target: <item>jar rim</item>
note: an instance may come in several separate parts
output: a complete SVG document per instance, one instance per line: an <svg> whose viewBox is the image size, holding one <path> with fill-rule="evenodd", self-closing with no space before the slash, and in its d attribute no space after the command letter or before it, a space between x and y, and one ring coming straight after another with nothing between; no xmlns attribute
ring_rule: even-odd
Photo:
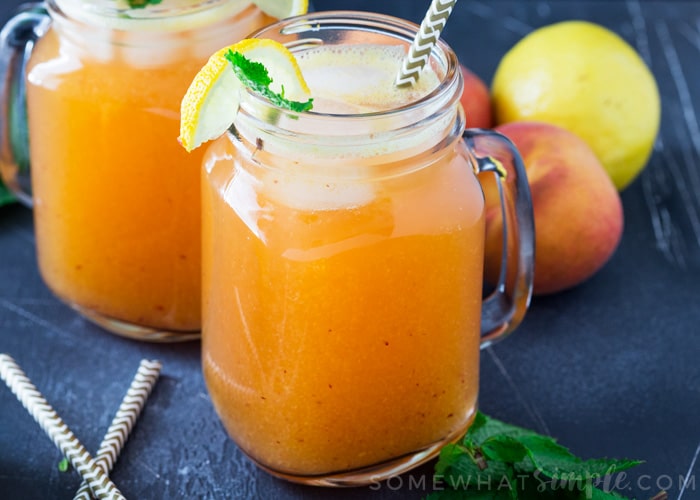
<svg viewBox="0 0 700 500"><path fill-rule="evenodd" d="M456 54L445 41L439 41L432 50L430 58L433 66L437 65L438 85L425 95L410 102L383 110L348 114L338 114L309 111L298 113L281 108L249 89L243 91L239 109L232 128L234 136L251 144L262 144L274 153L295 157L308 156L309 151L320 158L367 158L399 153L411 155L430 150L447 139L451 141L460 136L464 127L463 116L458 105L463 83ZM359 11L329 11L308 14L276 22L252 34L251 37L271 38L286 45L293 53L324 44L342 44L345 39L339 34L358 31L373 33L377 42L398 40L408 49L420 27L409 21L386 15ZM361 44L365 38L361 36L351 42Z"/></svg>
<svg viewBox="0 0 700 500"><path fill-rule="evenodd" d="M281 20L266 26L251 34L250 38L272 38L284 44L293 53L321 45L325 42L318 36L293 40L295 36L305 33L316 33L331 29L361 29L377 33L382 32L410 45L421 26L410 21L389 15L362 11L339 10L312 13ZM314 119L341 120L357 120L387 117L414 112L422 108L433 105L447 94L451 103L458 101L463 85L458 59L454 51L444 40L440 39L432 48L430 58L435 58L445 68L437 86L429 92L416 100L397 107L384 110L349 114L337 113L323 113L312 110L304 112L304 116ZM288 111L278 107L250 89L246 89L246 99L288 114Z"/></svg>
<svg viewBox="0 0 700 500"><path fill-rule="evenodd" d="M174 4L174 0L163 0L160 4L149 5L143 8L132 8L122 0L48 0L47 4L52 16L90 26L94 26L121 31L178 31L195 29L203 25L210 24L232 16L252 5L252 0L180 0Z"/></svg>

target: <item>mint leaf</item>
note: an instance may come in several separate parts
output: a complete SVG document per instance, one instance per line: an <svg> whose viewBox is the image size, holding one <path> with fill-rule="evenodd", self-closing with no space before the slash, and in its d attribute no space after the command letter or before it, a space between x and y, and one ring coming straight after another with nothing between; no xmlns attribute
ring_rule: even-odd
<svg viewBox="0 0 700 500"><path fill-rule="evenodd" d="M0 181L0 206L11 203L15 201L15 197L4 184Z"/></svg>
<svg viewBox="0 0 700 500"><path fill-rule="evenodd" d="M518 500L591 500L592 492L578 489L570 485L558 483L554 484L544 478L532 474L528 475L518 475Z"/></svg>
<svg viewBox="0 0 700 500"><path fill-rule="evenodd" d="M304 102L289 100L285 98L283 85L281 93L277 93L270 88L272 81L267 70L263 64L250 60L240 53L230 50L225 55L226 59L230 62L237 77L243 84L254 92L264 97L276 106L296 112L304 112L312 109L313 105L313 99Z"/></svg>
<svg viewBox="0 0 700 500"><path fill-rule="evenodd" d="M483 494L477 498L504 498L511 499L516 498L516 485L513 475L513 469L506 464L498 461L487 462L480 452L473 456L464 450L466 449L457 445L446 453L441 453L440 461L438 467L444 472L439 475L444 485L449 489L445 491L462 491L479 492Z"/></svg>
<svg viewBox="0 0 700 500"><path fill-rule="evenodd" d="M465 436L465 443L468 439L473 443L480 445L490 438L496 436L509 436L514 438L518 438L524 436L540 436L533 431L519 427L494 419L487 417L479 411L474 421L477 426L472 425Z"/></svg>
<svg viewBox="0 0 700 500"><path fill-rule="evenodd" d="M466 456L464 447L451 443L444 446L441 450L439 455L439 459L435 467L436 474L443 475L447 469L455 464L462 458Z"/></svg>
<svg viewBox="0 0 700 500"><path fill-rule="evenodd" d="M604 491L596 488L599 478L628 469L642 463L636 460L597 459L583 460L577 457L553 438L490 418L479 412L461 443L448 445L443 448L435 468L437 478L441 479L444 490L438 491L429 496L429 500L451 500L459 498L498 500L534 500L538 499L567 500L608 500L624 498L616 493Z"/></svg>
<svg viewBox="0 0 700 500"><path fill-rule="evenodd" d="M511 497L504 491L494 491L473 489L473 490L464 491L452 490L444 490L430 494L426 498L426 500L510 500Z"/></svg>
<svg viewBox="0 0 700 500"><path fill-rule="evenodd" d="M592 494L589 498L585 498L582 493L581 500L617 500L626 498L614 492L608 492L596 488L592 490Z"/></svg>
<svg viewBox="0 0 700 500"><path fill-rule="evenodd" d="M250 60L240 53L229 50L225 56L228 61L232 64L234 71L244 84L253 90L258 91L270 85L272 81L266 68L262 63L256 62Z"/></svg>
<svg viewBox="0 0 700 500"><path fill-rule="evenodd" d="M155 5L160 4L163 0L127 0L129 7L133 9L139 9L147 7L149 5Z"/></svg>
<svg viewBox="0 0 700 500"><path fill-rule="evenodd" d="M592 478L602 477L628 469L643 463L635 460L594 459L584 461L573 455L569 450L550 439L543 436L524 436L517 439L526 449L528 455L538 470L552 478L563 478L568 477L575 481L580 481Z"/></svg>
<svg viewBox="0 0 700 500"><path fill-rule="evenodd" d="M516 463L522 461L528 454L527 448L519 441L515 438L508 435L498 435L490 437L482 443L481 448L482 452L488 459L503 462L507 462Z"/></svg>
<svg viewBox="0 0 700 500"><path fill-rule="evenodd" d="M494 467L482 469L473 458L468 455L460 455L454 462L443 474L444 481L451 487L455 489L464 489L473 486L477 486L479 481L487 482L492 479L492 476L500 464L494 464ZM504 472L502 468L500 472Z"/></svg>

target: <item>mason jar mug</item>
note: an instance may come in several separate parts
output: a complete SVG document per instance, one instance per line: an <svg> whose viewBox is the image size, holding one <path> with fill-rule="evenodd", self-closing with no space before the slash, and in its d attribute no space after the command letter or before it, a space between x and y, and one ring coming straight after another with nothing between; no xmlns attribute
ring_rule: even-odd
<svg viewBox="0 0 700 500"><path fill-rule="evenodd" d="M314 14L274 24L254 36L279 40L296 55L314 98L314 110L300 114L283 110L251 92L243 92L240 108L230 130L208 147L203 166L203 371L213 404L231 438L263 469L289 480L318 485L354 485L371 483L404 471L435 456L441 446L463 435L476 413L480 348L512 331L522 319L531 296L534 245L532 207L522 161L510 142L492 131L464 130L464 114L459 102L463 84L455 53L442 41L432 49L428 73L436 82L421 95L386 92L394 81L372 83L373 74L395 66L395 53L405 54L418 26L395 18L370 13L332 12ZM485 203L477 174L507 172L509 179L503 185L506 263L493 293L483 298Z"/></svg>
<svg viewBox="0 0 700 500"><path fill-rule="evenodd" d="M115 333L143 340L170 341L198 338L200 330L200 167L202 153L186 154L177 142L180 101L194 75L213 52L272 21L248 0L169 0L141 9L132 9L117 1L50 0L28 5L5 26L2 33L2 62L11 74L2 92L7 116L1 119L3 145L0 166L5 181L23 200L33 203L39 269L45 282L56 295L90 320ZM29 147L28 159L23 148L25 91ZM24 172L27 162L31 162L31 187Z"/></svg>

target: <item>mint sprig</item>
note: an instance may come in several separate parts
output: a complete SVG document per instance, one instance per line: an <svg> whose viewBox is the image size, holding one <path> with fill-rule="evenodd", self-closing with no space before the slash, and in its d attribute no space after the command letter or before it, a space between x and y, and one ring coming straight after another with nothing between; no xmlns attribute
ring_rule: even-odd
<svg viewBox="0 0 700 500"><path fill-rule="evenodd" d="M138 9L145 8L149 5L155 5L160 4L163 0L127 0L129 7L133 9Z"/></svg>
<svg viewBox="0 0 700 500"><path fill-rule="evenodd" d="M460 498L498 500L564 499L569 500L589 499L602 500L624 498L614 492L605 491L595 486L601 478L629 469L643 462L635 460L599 459L583 460L575 456L566 448L557 443L555 439L488 417L479 411L472 425L460 443L447 445L442 450L435 468L436 475L441 478L445 488L430 495L427 500L453 500Z"/></svg>
<svg viewBox="0 0 700 500"><path fill-rule="evenodd" d="M226 59L230 62L237 77L245 86L267 99L276 106L296 112L303 112L312 109L313 105L313 99L304 102L290 100L285 97L284 85L280 94L270 89L270 85L273 81L264 65L260 63L250 60L240 53L229 50L225 55Z"/></svg>

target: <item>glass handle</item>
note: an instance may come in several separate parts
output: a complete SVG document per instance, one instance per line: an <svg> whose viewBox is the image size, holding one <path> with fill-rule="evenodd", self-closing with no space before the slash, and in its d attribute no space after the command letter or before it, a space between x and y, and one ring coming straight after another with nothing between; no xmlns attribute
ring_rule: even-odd
<svg viewBox="0 0 700 500"><path fill-rule="evenodd" d="M27 118L25 78L27 62L37 40L46 33L50 25L50 18L44 2L34 2L21 5L14 17L10 19L0 32L0 74L5 75L2 83L0 105L0 173L5 184L21 202L28 206L32 205L30 177L29 144Z"/></svg>
<svg viewBox="0 0 700 500"><path fill-rule="evenodd" d="M468 129L463 134L472 162L477 173L494 172L497 181L503 224L503 232L500 275L494 290L484 301L482 310L481 331L483 348L503 338L517 327L523 318L531 300L534 272L534 218L530 191L522 158L511 141L504 136L494 131L477 129Z"/></svg>

